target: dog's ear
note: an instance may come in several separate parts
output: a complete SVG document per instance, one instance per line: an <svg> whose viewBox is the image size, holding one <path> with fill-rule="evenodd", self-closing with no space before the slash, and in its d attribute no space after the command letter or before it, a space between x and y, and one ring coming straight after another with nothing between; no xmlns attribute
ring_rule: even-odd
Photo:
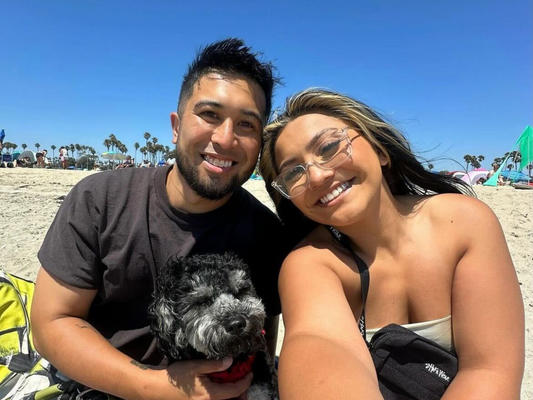
<svg viewBox="0 0 533 400"><path fill-rule="evenodd" d="M152 324L152 331L158 339L159 347L163 354L179 360L184 355L179 352L187 345L187 342L180 318L176 315L172 301L161 294L155 299L150 308L150 313L153 319Z"/></svg>
<svg viewBox="0 0 533 400"><path fill-rule="evenodd" d="M172 335L174 329L173 327L175 320L175 316L173 312L172 307L170 300L161 295L156 298L151 307L151 312L154 318L154 328L160 336L165 337Z"/></svg>
<svg viewBox="0 0 533 400"><path fill-rule="evenodd" d="M185 269L187 264L186 261L186 257L181 256L177 253L168 258L166 265L164 269L168 271L172 271L174 273L181 273Z"/></svg>

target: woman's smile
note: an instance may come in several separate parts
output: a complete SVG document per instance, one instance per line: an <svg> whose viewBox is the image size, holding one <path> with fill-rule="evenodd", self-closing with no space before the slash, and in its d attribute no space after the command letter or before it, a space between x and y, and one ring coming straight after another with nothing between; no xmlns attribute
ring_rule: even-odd
<svg viewBox="0 0 533 400"><path fill-rule="evenodd" d="M325 195L320 198L315 204L324 207L331 206L336 204L350 191L353 184L355 178L344 182L338 185Z"/></svg>

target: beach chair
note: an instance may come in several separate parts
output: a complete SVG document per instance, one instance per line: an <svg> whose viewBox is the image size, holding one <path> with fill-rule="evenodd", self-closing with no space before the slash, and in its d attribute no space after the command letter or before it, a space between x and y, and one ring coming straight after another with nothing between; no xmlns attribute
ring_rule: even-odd
<svg viewBox="0 0 533 400"><path fill-rule="evenodd" d="M3 167L12 167L13 165L14 158L12 157L14 156L9 153L6 153L2 154L1 164L0 166Z"/></svg>

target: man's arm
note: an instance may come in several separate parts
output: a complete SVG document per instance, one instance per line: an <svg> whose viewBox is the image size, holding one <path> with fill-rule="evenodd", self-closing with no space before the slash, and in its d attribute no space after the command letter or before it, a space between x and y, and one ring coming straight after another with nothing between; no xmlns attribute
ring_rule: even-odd
<svg viewBox="0 0 533 400"><path fill-rule="evenodd" d="M197 399L201 398L220 399L236 397L247 389L251 379L251 375L233 384L215 384L202 374L226 369L232 360L190 361L178 362L171 365L165 370L156 370L146 367L117 350L86 321L90 307L98 291L77 288L58 280L41 268L38 274L31 314L34 344L39 353L70 378L94 389L126 399Z"/></svg>

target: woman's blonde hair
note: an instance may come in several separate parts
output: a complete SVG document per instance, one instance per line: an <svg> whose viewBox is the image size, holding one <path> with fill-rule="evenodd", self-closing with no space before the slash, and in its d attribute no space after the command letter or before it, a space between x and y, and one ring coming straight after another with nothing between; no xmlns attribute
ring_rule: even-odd
<svg viewBox="0 0 533 400"><path fill-rule="evenodd" d="M463 182L449 176L437 174L427 171L413 153L407 140L403 135L365 104L349 97L335 92L323 89L311 88L298 93L287 99L284 111L273 119L264 131L262 154L260 160L260 170L266 185L267 190L275 204L281 219L286 221L297 211L290 201L283 197L270 185L278 175L275 156L275 147L277 139L281 133L290 122L304 115L315 113L325 115L339 119L365 137L372 146L388 160L387 165L383 167L383 174L393 195L417 194L426 195L442 193L460 193L473 195L471 188Z"/></svg>

